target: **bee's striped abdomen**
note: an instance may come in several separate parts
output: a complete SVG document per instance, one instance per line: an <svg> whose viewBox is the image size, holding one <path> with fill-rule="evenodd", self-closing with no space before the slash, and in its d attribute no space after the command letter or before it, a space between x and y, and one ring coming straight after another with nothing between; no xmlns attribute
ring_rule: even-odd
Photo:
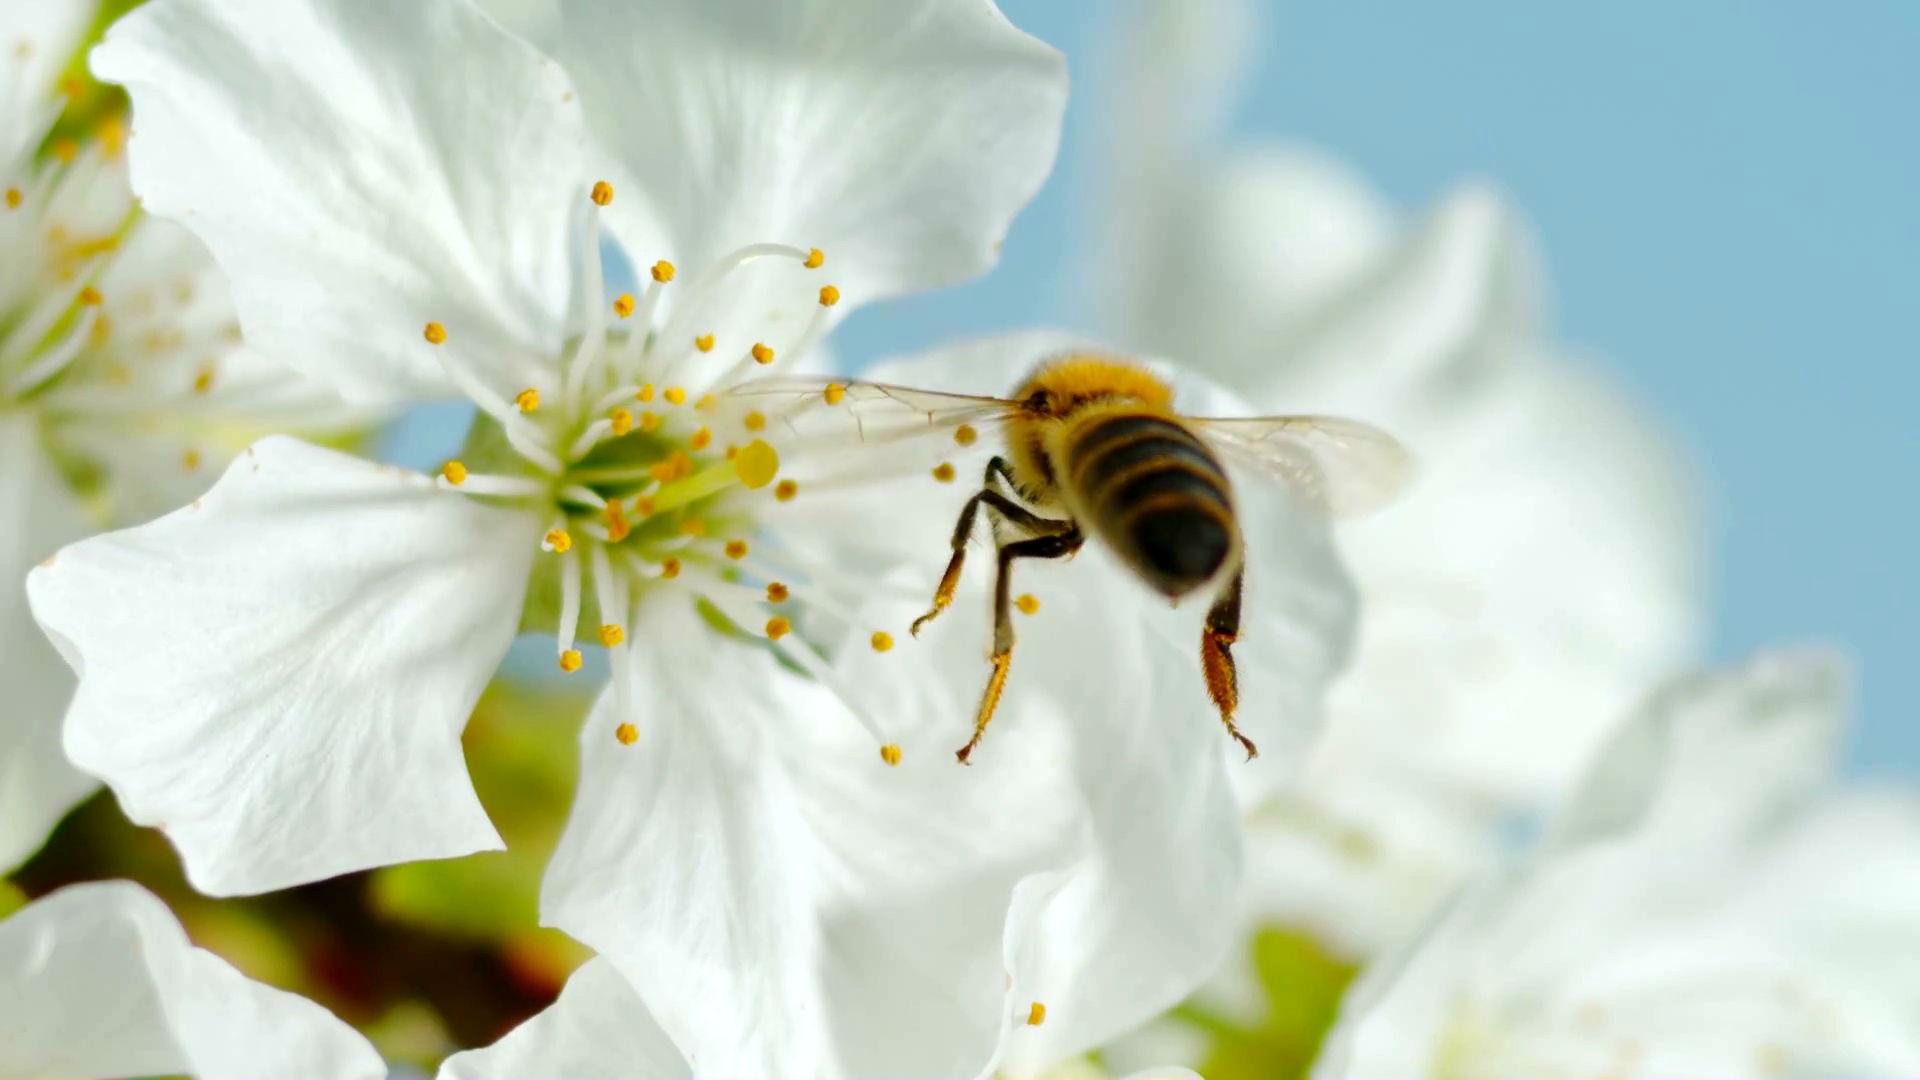
<svg viewBox="0 0 1920 1080"><path fill-rule="evenodd" d="M1229 482L1217 461L1198 437L1176 422L1157 415L1124 413L1089 418L1071 433L1063 449L1066 478L1088 527L1154 586L1170 596L1180 596L1213 578L1234 552L1236 533Z"/></svg>

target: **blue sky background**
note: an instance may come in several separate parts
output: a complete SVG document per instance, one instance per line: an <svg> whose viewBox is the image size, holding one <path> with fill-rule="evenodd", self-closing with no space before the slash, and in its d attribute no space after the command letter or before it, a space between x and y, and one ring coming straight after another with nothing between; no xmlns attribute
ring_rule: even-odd
<svg viewBox="0 0 1920 1080"><path fill-rule="evenodd" d="M1602 6L1461 0L1445 3L1270 2L1252 81L1235 115L1236 134L1310 142L1348 159L1403 208L1417 209L1466 176L1494 178L1531 218L1548 259L1560 336L1614 361L1701 454L1716 498L1715 655L1732 658L1771 643L1836 640L1860 658L1863 720L1852 751L1856 766L1869 773L1920 773L1920 656L1915 655L1920 579L1911 553L1920 519L1920 442L1908 406L1920 386L1920 269L1920 4L1899 0L1814 6L1759 0L1626 1ZM1011 19L1067 52L1077 80L1062 168L1011 236L1000 271L962 290L862 310L834 339L850 365L982 329L1081 321L1074 228L1102 126L1116 125L1096 83L1113 0L1001 0Z"/></svg>

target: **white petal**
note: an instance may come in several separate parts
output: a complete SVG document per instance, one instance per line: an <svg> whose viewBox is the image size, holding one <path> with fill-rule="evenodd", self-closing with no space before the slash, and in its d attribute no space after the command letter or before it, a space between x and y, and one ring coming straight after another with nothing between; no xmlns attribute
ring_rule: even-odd
<svg viewBox="0 0 1920 1080"><path fill-rule="evenodd" d="M72 767L60 746L60 722L75 683L32 619L25 592L26 575L35 563L92 531L81 507L42 448L40 430L31 413L0 413L0 518L0 620L0 707L0 873L8 870L36 851L64 813L93 790L96 783Z"/></svg>
<svg viewBox="0 0 1920 1080"><path fill-rule="evenodd" d="M431 320L445 324L449 358L513 383L515 363L556 354L563 333L575 215L584 200L578 108L560 69L460 0L302 0L264 5L243 0L160 0L123 19L93 56L100 77L127 85L134 102L133 177L148 210L180 220L205 240L234 282L234 299L250 344L363 401L389 401L451 392L422 328Z"/></svg>
<svg viewBox="0 0 1920 1080"><path fill-rule="evenodd" d="M557 52L561 35L561 0L476 0L477 4L503 26L549 55Z"/></svg>
<svg viewBox="0 0 1920 1080"><path fill-rule="evenodd" d="M621 970L699 1075L972 1075L986 1067L1004 1021L1005 975L1000 962L1009 899L1017 882L1079 841L1070 798L1020 764L1060 759L1041 731L1007 739L1008 759L995 769L960 770L930 737L923 746L906 730L907 761L888 769L867 737L823 687L785 671L763 648L711 635L682 607L655 604L636 628L637 744L623 747L613 736L620 719L605 697L584 729L580 794L543 889L542 918L590 944ZM905 703L930 688L897 681L897 719L906 725L922 714Z"/></svg>
<svg viewBox="0 0 1920 1080"><path fill-rule="evenodd" d="M325 1009L298 996L247 979L218 956L190 944L179 923L159 900L128 881L71 886L28 906L0 925L0 1076L144 1076L186 1074L204 1078L281 1076L384 1077L387 1070L372 1045Z"/></svg>
<svg viewBox="0 0 1920 1080"><path fill-rule="evenodd" d="M203 500L154 523L74 545L28 581L34 613L82 678L68 720L65 749L79 766L107 780L133 821L162 828L181 851L190 881L210 895L258 892L378 865L497 848L500 843L467 779L458 737L469 712L515 633L540 522L439 490L428 479L276 437L246 452Z"/></svg>
<svg viewBox="0 0 1920 1080"><path fill-rule="evenodd" d="M570 1080L645 1076L652 1078L691 1077L690 1068L637 995L613 965L601 957L590 960L570 976L557 1001L486 1048L460 1052L445 1060L438 1073L439 1080L510 1080L536 1076Z"/></svg>
<svg viewBox="0 0 1920 1080"><path fill-rule="evenodd" d="M953 283L979 275L993 264L1010 221L1041 186L1053 164L1065 102L1065 65L1059 53L1013 28L989 0L718 0L697 4L668 0L565 0L563 60L580 88L590 125L624 176L609 218L640 261L666 256L696 270L748 243L775 242L825 250L824 279L842 288L849 305Z"/></svg>
<svg viewBox="0 0 1920 1080"><path fill-rule="evenodd" d="M0 168L13 162L15 154L28 149L22 141L43 135L38 123L42 111L55 103L55 82L61 69L69 62L97 8L97 0L40 0L29 3L9 3L0 8Z"/></svg>

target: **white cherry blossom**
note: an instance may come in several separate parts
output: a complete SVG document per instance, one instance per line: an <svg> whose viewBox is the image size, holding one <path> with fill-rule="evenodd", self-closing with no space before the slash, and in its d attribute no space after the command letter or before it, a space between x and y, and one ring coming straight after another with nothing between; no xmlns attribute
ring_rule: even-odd
<svg viewBox="0 0 1920 1080"><path fill-rule="evenodd" d="M61 546L105 527L142 522L201 493L219 468L250 439L273 429L341 434L356 420L330 393L242 349L225 287L202 247L184 229L142 215L127 184L122 120L110 115L74 135L51 135L71 92L56 86L56 74L74 55L97 6L89 0L37 0L0 11L0 273L0 687L0 871L35 851L58 818L96 786L61 754L58 724L74 682L30 618L23 586L28 569Z"/></svg>
<svg viewBox="0 0 1920 1080"><path fill-rule="evenodd" d="M229 272L247 341L362 399L389 402L460 392L480 410L467 448L434 479L406 474L284 439L255 445L202 501L151 526L70 548L31 582L35 614L84 678L66 727L67 753L114 788L129 816L167 831L196 886L211 893L256 892L381 863L467 853L500 843L466 779L457 737L473 702L518 629L552 633L559 667L578 671L586 643L610 649L617 712L636 709L626 658L634 609L661 601L702 604L823 679L831 674L787 611L835 607L829 566L798 577L760 521L793 494L763 416L725 391L775 362L801 358L854 303L954 281L986 270L1013 215L1040 184L1052 162L1065 90L1061 58L979 0L891 4L567 4L561 64L508 35L466 0L393 5L373 0L157 0L117 24L93 58L99 75L126 84L134 100L133 178L149 208L195 230ZM643 270L640 296L605 295L602 225ZM876 770L884 725L865 713Z"/></svg>
<svg viewBox="0 0 1920 1080"><path fill-rule="evenodd" d="M246 978L221 958L190 943L183 928L161 901L132 882L115 881L70 886L33 903L0 922L0 1077L109 1077L187 1075L201 1078L282 1076L385 1077L386 1067L369 1042L319 1004Z"/></svg>
<svg viewBox="0 0 1920 1080"><path fill-rule="evenodd" d="M1844 703L1842 665L1824 654L1765 655L1742 669L1686 677L1667 688L1599 754L1539 850L1515 867L1484 876L1461 894L1420 940L1384 959L1350 990L1317 1076L1762 1076L1909 1075L1920 1069L1920 975L1907 960L1920 945L1920 802L1910 790L1832 788Z"/></svg>

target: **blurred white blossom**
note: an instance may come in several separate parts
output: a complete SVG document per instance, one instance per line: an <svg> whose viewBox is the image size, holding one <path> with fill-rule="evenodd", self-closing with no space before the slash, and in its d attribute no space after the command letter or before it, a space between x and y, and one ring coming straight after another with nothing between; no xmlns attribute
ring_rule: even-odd
<svg viewBox="0 0 1920 1080"><path fill-rule="evenodd" d="M1842 666L1824 654L1765 655L1742 669L1685 677L1667 688L1599 754L1538 851L1509 871L1490 874L1463 892L1417 943L1377 964L1350 992L1317 1076L1895 1076L1920 1072L1920 970L1909 961L1920 946L1920 799L1907 791L1831 789L1844 707Z"/></svg>
<svg viewBox="0 0 1920 1080"><path fill-rule="evenodd" d="M384 1078L387 1068L369 1042L321 1006L295 995L248 979L214 954L192 945L178 921L161 901L130 881L70 885L0 920L0 1077L109 1077L187 1075L200 1078L294 1076Z"/></svg>
<svg viewBox="0 0 1920 1080"><path fill-rule="evenodd" d="M225 285L199 243L182 228L143 216L127 183L123 120L109 112L91 120L75 116L55 132L79 86L59 82L96 13L94 0L33 0L0 9L0 309L0 687L0 871L34 853L59 817L96 786L62 755L58 724L74 683L30 618L22 583L30 567L63 545L104 527L138 523L190 500L242 445L269 430L345 433L356 419L331 392L241 348Z"/></svg>

